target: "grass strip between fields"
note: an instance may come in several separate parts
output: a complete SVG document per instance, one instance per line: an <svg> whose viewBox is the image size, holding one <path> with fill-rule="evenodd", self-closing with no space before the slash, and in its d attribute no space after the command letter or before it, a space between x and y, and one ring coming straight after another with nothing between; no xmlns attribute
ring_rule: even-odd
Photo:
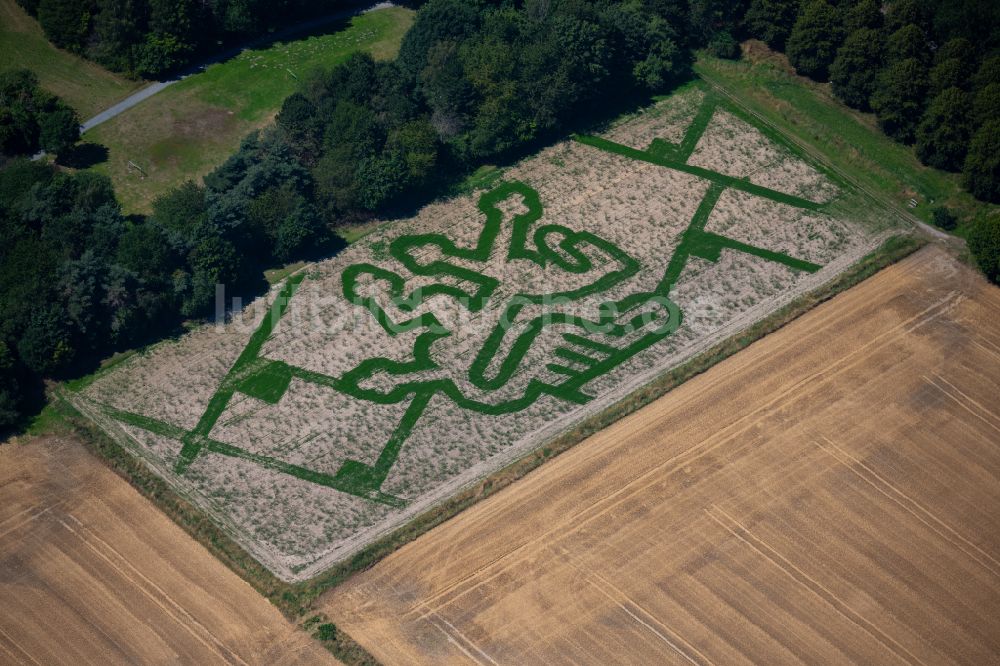
<svg viewBox="0 0 1000 666"><path fill-rule="evenodd" d="M243 578L289 617L303 623L336 656L348 664L378 663L347 635L311 611L312 604L322 593L337 586L354 573L368 568L389 554L458 513L521 478L547 460L569 449L586 438L655 400L681 384L785 325L812 308L914 252L926 243L923 238L909 234L892 237L831 282L803 296L743 331L674 369L601 412L589 418L508 466L494 473L311 580L294 584L284 583L260 564L198 508L180 495L143 463L60 398L58 407L79 438L117 473L148 498L227 566Z"/></svg>

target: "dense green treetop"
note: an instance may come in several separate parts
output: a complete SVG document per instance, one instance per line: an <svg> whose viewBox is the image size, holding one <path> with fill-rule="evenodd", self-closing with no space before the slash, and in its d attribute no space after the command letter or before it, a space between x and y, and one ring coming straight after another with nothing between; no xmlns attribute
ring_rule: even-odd
<svg viewBox="0 0 1000 666"><path fill-rule="evenodd" d="M752 36L765 42L774 49L783 50L797 18L801 0L753 0L744 18L746 30Z"/></svg>
<svg viewBox="0 0 1000 666"><path fill-rule="evenodd" d="M885 133L901 142L912 143L916 129L924 110L929 84L927 68L921 61L913 58L892 63L881 72L876 83L876 89L871 99L871 105L878 117L879 124Z"/></svg>
<svg viewBox="0 0 1000 666"><path fill-rule="evenodd" d="M959 88L953 87L944 90L934 98L928 107L916 131L916 148L918 156L927 165L950 171L958 171L962 168L972 131L972 125L969 112L971 105L970 94Z"/></svg>
<svg viewBox="0 0 1000 666"><path fill-rule="evenodd" d="M983 124L974 135L969 147L963 170L963 175L966 187L977 197L983 200L1000 204L1000 120L992 119Z"/></svg>
<svg viewBox="0 0 1000 666"><path fill-rule="evenodd" d="M78 141L80 121L75 111L55 96L39 87L37 76L27 69L15 69L0 73L0 156L30 155L42 149L55 154L63 153Z"/></svg>
<svg viewBox="0 0 1000 666"><path fill-rule="evenodd" d="M829 68L833 62L844 35L839 13L835 8L824 0L809 0L802 10L788 39L786 49L789 60L799 73L821 80L826 80Z"/></svg>

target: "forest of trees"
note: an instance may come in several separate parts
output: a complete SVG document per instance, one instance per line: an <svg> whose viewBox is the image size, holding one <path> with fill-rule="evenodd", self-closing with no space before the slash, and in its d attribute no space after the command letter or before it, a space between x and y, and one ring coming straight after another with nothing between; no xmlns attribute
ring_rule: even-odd
<svg viewBox="0 0 1000 666"><path fill-rule="evenodd" d="M132 76L155 77L182 67L230 42L264 34L269 30L309 18L328 14L351 5L347 0L18 0L19 5L38 20L49 40L58 47L83 55L114 71Z"/></svg>

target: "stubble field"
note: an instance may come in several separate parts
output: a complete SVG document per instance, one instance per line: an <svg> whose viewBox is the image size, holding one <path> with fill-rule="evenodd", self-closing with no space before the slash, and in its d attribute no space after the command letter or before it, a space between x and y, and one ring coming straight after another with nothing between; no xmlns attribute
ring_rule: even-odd
<svg viewBox="0 0 1000 666"><path fill-rule="evenodd" d="M36 437L25 444L8 443L0 448L0 620L0 662L8 664L123 664L127 663L258 664L337 664L319 643L284 619L280 612L75 441Z"/></svg>
<svg viewBox="0 0 1000 666"><path fill-rule="evenodd" d="M330 617L386 664L409 663L910 663L994 663L1000 651L1000 337L1000 292L938 248L927 248L837 297L540 468L524 479L409 544L320 600Z"/></svg>
<svg viewBox="0 0 1000 666"><path fill-rule="evenodd" d="M133 357L69 396L75 405L209 515L258 560L287 582L311 578L654 379L837 276L897 231L860 206L854 192L697 83L600 133L564 141L516 165L491 189L427 206L414 217L383 225L336 257L308 267L247 308L226 327L206 328Z"/></svg>

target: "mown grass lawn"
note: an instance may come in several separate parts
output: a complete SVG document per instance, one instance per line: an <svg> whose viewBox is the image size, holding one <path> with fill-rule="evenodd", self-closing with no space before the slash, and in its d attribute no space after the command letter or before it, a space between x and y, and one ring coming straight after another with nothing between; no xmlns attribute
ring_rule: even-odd
<svg viewBox="0 0 1000 666"><path fill-rule="evenodd" d="M878 129L874 115L861 113L847 107L834 97L828 84L820 84L789 72L784 56L770 52L761 44L753 42L750 57L739 61L722 60L702 55L694 67L701 76L733 93L754 110L790 134L811 145L835 165L848 173L866 187L877 192L926 222L932 223L933 208L946 206L956 211L963 221L956 234L963 237L974 220L997 212L1000 208L978 201L962 188L960 175L945 172L922 165L911 147L893 141ZM910 198L918 200L917 208L907 209Z"/></svg>
<svg viewBox="0 0 1000 666"><path fill-rule="evenodd" d="M83 120L116 103L144 84L142 80L132 80L110 72L95 64L68 52L58 49L48 42L39 24L12 0L0 0L0 71L18 68L27 68L35 72L44 88L59 96L76 109Z"/></svg>
<svg viewBox="0 0 1000 666"><path fill-rule="evenodd" d="M189 77L85 134L84 140L108 147L107 160L91 167L110 176L126 213L148 213L155 198L188 179L197 180L235 152L245 134L270 122L286 96L295 91L299 80L312 69L333 67L357 51L367 51L377 58L393 58L414 14L412 10L394 7L362 14L349 21L333 23L316 34L285 43L280 42L250 50ZM142 168L144 175L127 165L130 160Z"/></svg>

